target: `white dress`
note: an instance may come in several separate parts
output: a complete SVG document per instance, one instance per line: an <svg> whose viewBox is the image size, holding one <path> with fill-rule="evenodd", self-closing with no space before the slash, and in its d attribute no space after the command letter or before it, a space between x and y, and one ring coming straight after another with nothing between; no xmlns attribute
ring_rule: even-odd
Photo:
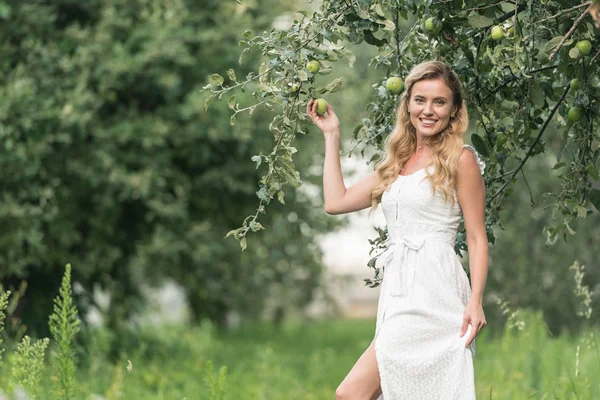
<svg viewBox="0 0 600 400"><path fill-rule="evenodd" d="M378 306L375 339L375 350L381 381L382 394L379 399L390 400L471 400L475 399L473 358L475 354L475 341L466 349L466 342L471 332L471 325L463 337L459 336L462 325L463 314L471 293L469 280L454 249L455 240L462 213L459 204L444 203L443 194L436 192L434 196L424 168L406 176L399 176L382 195L381 204L388 228L389 244L387 251L378 258L383 261L383 275ZM485 166L472 146L464 145L475 156L482 174ZM435 166L428 166L431 174Z"/></svg>

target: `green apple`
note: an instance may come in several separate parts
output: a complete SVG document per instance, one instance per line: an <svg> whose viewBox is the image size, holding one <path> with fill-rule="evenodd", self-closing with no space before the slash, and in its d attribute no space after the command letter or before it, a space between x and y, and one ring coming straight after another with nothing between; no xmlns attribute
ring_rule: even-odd
<svg viewBox="0 0 600 400"><path fill-rule="evenodd" d="M502 26L498 25L497 25L493 27L491 31L491 38L497 41L502 40L504 36L504 32Z"/></svg>
<svg viewBox="0 0 600 400"><path fill-rule="evenodd" d="M387 79L386 83L386 87L388 91L395 94L399 93L403 90L404 86L404 82L403 81L400 77L395 77L395 76Z"/></svg>
<svg viewBox="0 0 600 400"><path fill-rule="evenodd" d="M441 29L441 24L439 20L438 20L434 17L429 17L425 22L424 26L425 30L429 32L434 35L436 35L440 33Z"/></svg>
<svg viewBox="0 0 600 400"><path fill-rule="evenodd" d="M574 106L568 110L567 118L568 116L569 121L574 122L574 123L579 121L580 120L582 116L582 112L581 108Z"/></svg>
<svg viewBox="0 0 600 400"><path fill-rule="evenodd" d="M575 78L570 81L570 89L574 91L579 89L581 86L578 79L576 78Z"/></svg>
<svg viewBox="0 0 600 400"><path fill-rule="evenodd" d="M320 98L316 100L316 102L317 106L316 111L318 115L323 115L327 110L327 103L325 99L321 98Z"/></svg>
<svg viewBox="0 0 600 400"><path fill-rule="evenodd" d="M311 61L306 64L306 69L310 72L314 74L318 73L320 69L320 65L318 61L314 60Z"/></svg>
<svg viewBox="0 0 600 400"><path fill-rule="evenodd" d="M578 49L581 55L585 56L590 54L592 47L591 42L588 40L584 40L577 42L576 46Z"/></svg>

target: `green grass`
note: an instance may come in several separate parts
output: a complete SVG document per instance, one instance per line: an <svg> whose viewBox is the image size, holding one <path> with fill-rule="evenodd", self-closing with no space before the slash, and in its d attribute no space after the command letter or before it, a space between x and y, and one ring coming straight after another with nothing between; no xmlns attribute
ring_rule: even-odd
<svg viewBox="0 0 600 400"><path fill-rule="evenodd" d="M242 400L249 399L333 399L335 389L370 342L374 332L374 320L354 320L332 319L327 321L289 322L280 328L265 323L245 326L235 332L219 333L208 323L198 327L173 326L157 328L149 326L137 332L122 343L124 350L117 365L108 361L109 333L100 329L87 335L85 349L79 351L76 385L77 398L90 399L92 393L112 399L143 399L147 400L172 399ZM600 399L600 356L595 349L582 344L582 338L594 332L590 329L579 337L562 336L558 338L549 337L538 313L522 312L518 316L524 323L524 330L507 329L501 337L489 339L485 329L478 338L475 362L477 399L495 399ZM57 380L57 372L47 367L41 383L38 398L49 399L53 382ZM3 371L9 371L14 354L9 354ZM577 348L580 344L578 374L575 376Z"/></svg>
<svg viewBox="0 0 600 400"><path fill-rule="evenodd" d="M206 380L208 360L213 363L215 380L220 367L227 366L227 399L332 399L336 388L359 356L369 344L374 332L374 320L331 320L305 323L288 323L279 329L267 324L257 324L244 327L236 332L218 335L209 324L194 328L173 327L139 332L140 345L129 350L118 367L107 368L101 356L88 355L89 366L79 371L82 392L105 394L119 375L121 399L205 399L218 398L214 393L210 397ZM479 337L475 362L477 395L479 399L495 399L600 399L600 383L594 378L600 376L600 358L594 349L581 345L579 355L579 372L575 377L577 345L582 341L577 337L549 338L539 315L532 313L523 313L525 330L507 329L502 337L490 340L484 330ZM130 373L126 371L126 359L131 360L133 367Z"/></svg>

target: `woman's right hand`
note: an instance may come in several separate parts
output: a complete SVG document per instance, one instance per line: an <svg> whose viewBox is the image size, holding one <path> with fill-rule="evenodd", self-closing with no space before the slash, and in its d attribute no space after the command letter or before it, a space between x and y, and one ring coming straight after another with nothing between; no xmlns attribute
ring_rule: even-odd
<svg viewBox="0 0 600 400"><path fill-rule="evenodd" d="M339 134L340 128L340 124L339 120L329 104L327 104L327 114L318 115L316 111L317 105L315 100L311 98L307 104L307 113L313 122L323 133L325 137L335 134Z"/></svg>

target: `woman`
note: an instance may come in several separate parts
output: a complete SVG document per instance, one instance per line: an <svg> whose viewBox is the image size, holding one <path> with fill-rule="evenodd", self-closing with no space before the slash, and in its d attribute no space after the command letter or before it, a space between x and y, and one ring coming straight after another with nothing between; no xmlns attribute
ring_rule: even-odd
<svg viewBox="0 0 600 400"><path fill-rule="evenodd" d="M406 89L401 98L397 113L396 125L386 142L386 156L377 166L376 171L349 188L344 185L340 164L340 122L329 105L325 116L316 115L316 103L311 99L307 106L307 114L324 134L326 146L323 179L325 210L331 214L347 213L370 207L373 211L380 202L386 219L390 241L388 249L380 258L383 262L383 278L379 299L375 338L337 389L336 399L376 399L380 396L386 400L475 400L473 360L476 336L486 324L481 301L487 275L488 244L484 222L485 190L482 174L485 166L474 149L463 143L468 124L467 110L463 102L462 89L456 73L445 63L433 61L416 65L406 78ZM454 248L456 233L462 215L464 219L469 254L472 289Z"/></svg>

